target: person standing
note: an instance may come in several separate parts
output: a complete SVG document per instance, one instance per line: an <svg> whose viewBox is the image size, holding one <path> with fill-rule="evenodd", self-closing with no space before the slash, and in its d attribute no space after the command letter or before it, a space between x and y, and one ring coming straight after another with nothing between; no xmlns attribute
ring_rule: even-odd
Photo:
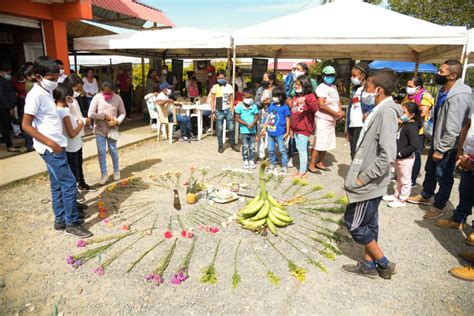
<svg viewBox="0 0 474 316"><path fill-rule="evenodd" d="M66 234L84 238L89 237L93 234L81 225L85 222L80 219L76 201L76 185L75 178L69 166L65 150L68 142L63 134L61 119L57 111L52 94L58 85L59 69L52 58L43 56L36 59L32 69L37 82L26 96L24 115L22 125L24 131L34 138L34 147L46 163L51 185L52 205L55 219L54 226L55 231L65 231Z"/></svg>
<svg viewBox="0 0 474 316"><path fill-rule="evenodd" d="M253 169L256 167L254 161L255 148L256 132L257 132L256 125L258 121L258 109L253 99L253 91L249 88L244 88L243 95L244 98L242 102L238 104L235 110L235 119L240 125L240 136L243 144L242 148L243 166L244 169L252 168Z"/></svg>
<svg viewBox="0 0 474 316"><path fill-rule="evenodd" d="M16 106L17 97L13 87L10 81L11 79L11 72L12 70L10 65L4 62L0 67L0 122L3 141L4 141L6 145L7 151L15 153L20 152L20 150L13 146L13 143L10 137L10 132L12 120L12 115Z"/></svg>
<svg viewBox="0 0 474 316"><path fill-rule="evenodd" d="M85 108L84 109L85 113L88 113L90 105L91 102L93 97L98 93L98 86L97 81L94 77L94 73L92 68L88 68L87 70L86 68L86 77L82 79L83 81L83 90L85 94L86 98Z"/></svg>
<svg viewBox="0 0 474 316"><path fill-rule="evenodd" d="M261 86L257 90L255 98L255 102L259 110L259 121L257 127L257 163L260 163L265 157L266 142L266 138L265 134L262 134L264 122L265 122L268 116L267 114L267 110L272 101L272 94L273 88L277 85L275 73L271 72L265 72L262 79Z"/></svg>
<svg viewBox="0 0 474 316"><path fill-rule="evenodd" d="M212 87L217 83L217 78L215 66L209 65L207 69L208 72L207 85L208 94L212 93L211 92Z"/></svg>
<svg viewBox="0 0 474 316"><path fill-rule="evenodd" d="M336 74L335 68L331 66L327 66L322 70L323 78L323 83L317 87L316 94L318 98L319 110L316 114L315 131L315 139L314 146L312 151L310 164L308 169L310 172L317 173L317 169L325 171L330 171L330 169L325 166L324 161L326 152L336 148L336 138L335 129L337 120L341 120L344 116L337 88L335 84Z"/></svg>
<svg viewBox="0 0 474 316"><path fill-rule="evenodd" d="M132 99L132 80L127 70L123 69L119 69L119 74L117 77L117 81L119 88L120 92L120 96L124 103L126 114L127 112L127 117L131 117Z"/></svg>
<svg viewBox="0 0 474 316"><path fill-rule="evenodd" d="M423 80L419 77L415 77L408 81L406 89L407 94L403 101L402 100L402 105L408 102L415 102L418 106L421 112L421 115L423 122L428 120L430 111L434 103L434 99L429 91L425 90L423 87ZM421 154L423 150L425 140L423 127L421 127L419 131L417 151L415 153L415 161L413 166L412 177L412 187L416 186L416 180L419 175L421 167Z"/></svg>
<svg viewBox="0 0 474 316"><path fill-rule="evenodd" d="M309 67L306 63L302 62L298 62L295 66L294 70L285 78L285 89L287 97L287 98L291 98L296 95L295 89L295 85L296 79L300 76L304 75L310 77L309 71ZM313 91L316 91L318 85L317 81L312 78L310 78L311 83L313 88ZM292 76L290 77L288 79L288 76Z"/></svg>
<svg viewBox="0 0 474 316"><path fill-rule="evenodd" d="M364 246L365 250L363 260L354 264L346 264L341 267L343 272L374 278L380 277L389 280L396 272L396 265L387 258L379 245L378 236L379 229L378 216L378 208L390 182L390 172L391 164L395 161L397 148L396 144L397 122L402 113L401 106L394 102L391 95L396 86L397 78L396 74L390 70L381 70L368 78L367 82L366 93L371 96L369 104L375 106L373 111L365 122L359 141L356 153L345 179L345 189L347 193L349 202L344 215L345 224L355 242Z"/></svg>
<svg viewBox="0 0 474 316"><path fill-rule="evenodd" d="M360 62L353 67L351 71L351 80L353 93L347 108L346 119L346 138L349 142L350 146L351 161L354 158L358 139L364 123L363 121L362 100L362 92L366 83L366 79L369 75L370 71L369 65L364 62Z"/></svg>
<svg viewBox="0 0 474 316"><path fill-rule="evenodd" d="M194 102L194 98L198 97L199 95L199 91L197 83L195 73L192 71L187 72L188 77L185 82L186 93L191 102Z"/></svg>
<svg viewBox="0 0 474 316"><path fill-rule="evenodd" d="M147 94L153 93L159 89L160 82L159 82L157 74L155 70L154 69L150 69L147 74L146 87Z"/></svg>
<svg viewBox="0 0 474 316"><path fill-rule="evenodd" d="M424 219L434 219L442 216L447 202L449 200L454 180L454 171L456 160L456 150L458 138L462 128L468 117L472 102L471 95L471 88L463 83L461 78L463 69L462 64L456 60L447 60L440 67L435 77L435 82L441 85L433 110L433 137L431 146L425 167L425 177L421 194L409 198L407 201L414 204L431 205L431 200L434 196L434 201L432 206L424 215ZM439 187L438 192L434 193L438 183Z"/></svg>
<svg viewBox="0 0 474 316"><path fill-rule="evenodd" d="M58 65L60 73L60 77L58 79L58 83L63 83L67 77L67 73L66 75L64 69L64 64L62 60L58 59L54 62Z"/></svg>
<svg viewBox="0 0 474 316"><path fill-rule="evenodd" d="M247 86L244 79L242 75L242 72L240 67L236 67L235 70L236 75L235 76L235 84L237 87L239 93L243 93L243 91Z"/></svg>
<svg viewBox="0 0 474 316"><path fill-rule="evenodd" d="M216 120L216 126L218 142L218 153L224 153L223 130L223 123L225 119L229 134L229 138L231 147L235 152L240 152L237 143L235 142L234 125L234 121L233 116L234 112L233 99L233 89L231 85L227 83L226 77L226 73L224 70L220 70L217 77L217 83L211 88L211 119Z"/></svg>
<svg viewBox="0 0 474 316"><path fill-rule="evenodd" d="M113 177L114 181L120 180L120 175L119 156L117 148L117 142L119 138L118 126L122 123L126 116L126 113L123 101L120 96L114 92L112 81L104 80L101 85L101 93L95 95L91 102L88 114L88 117L95 122L93 131L96 137L97 149L101 173L101 177L99 184L103 185L108 182L109 177L107 172L106 149L107 145L112 159L114 172Z"/></svg>

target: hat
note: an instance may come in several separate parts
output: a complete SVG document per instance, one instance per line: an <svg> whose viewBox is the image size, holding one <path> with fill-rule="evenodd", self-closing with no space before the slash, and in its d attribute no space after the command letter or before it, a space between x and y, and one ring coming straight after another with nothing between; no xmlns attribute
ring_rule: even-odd
<svg viewBox="0 0 474 316"><path fill-rule="evenodd" d="M326 75L336 75L336 71L334 67L332 66L327 66L323 68L322 73Z"/></svg>
<svg viewBox="0 0 474 316"><path fill-rule="evenodd" d="M364 73L366 77L368 77L370 72L370 68L367 62L359 62L353 67L359 69L360 71Z"/></svg>
<svg viewBox="0 0 474 316"><path fill-rule="evenodd" d="M169 83L165 81L166 82L161 83L159 87L161 91L162 90L167 89L171 89L172 87Z"/></svg>

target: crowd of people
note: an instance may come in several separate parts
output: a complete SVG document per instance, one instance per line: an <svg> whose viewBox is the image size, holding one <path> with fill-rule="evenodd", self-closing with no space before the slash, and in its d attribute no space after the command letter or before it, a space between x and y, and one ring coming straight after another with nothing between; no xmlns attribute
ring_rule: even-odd
<svg viewBox="0 0 474 316"><path fill-rule="evenodd" d="M461 81L462 64L455 60L448 60L442 64L434 80L441 87L435 99L424 87L419 76L407 81L407 97L397 104L392 97L399 79L393 71L385 69L372 74L366 62L355 63L351 72L352 92L347 111L343 111L336 82L336 69L329 65L323 68L320 84L310 77L309 68L305 63L298 63L282 84L278 82L273 72L266 72L256 90L247 86L238 67L235 75L241 79L234 89L228 81L226 70L209 73L210 118L216 121L218 153L225 151L224 121L232 150L242 152L243 168L251 169L268 156L272 172L287 174L294 163L298 167L293 177L304 178L310 173L330 172L325 162L326 153L336 148L336 122L345 120L352 163L346 175L345 186L349 201L344 219L354 241L365 246L364 258L356 264L342 266L344 272L388 279L396 272L396 265L387 258L378 244L378 208L383 199L392 208L404 207L408 203L430 205L424 219L437 219L436 225L445 228L465 228L474 203L474 127L470 125L474 117L471 88ZM107 147L113 163L113 181L121 179L117 144L120 134L118 128L125 119L130 108L124 100L129 97L125 86L130 84L130 77L123 71L118 78L121 94L115 93L114 83L106 79L99 84L89 69L83 79L74 74L64 75L62 63L45 56L23 66L20 75L10 79L11 68L0 66L0 100L3 134L9 151L17 150L8 139L9 131L4 131L4 122L13 115L21 120L27 146L36 150L46 163L50 179L56 230L83 238L91 236L91 232L84 228L84 206L77 202L78 191L92 190L84 178L82 167L82 139L85 127L91 126L96 139L101 176L99 184L104 185L109 179L106 161ZM172 95L177 83L164 66L160 79L155 71L150 71L147 81L150 93L145 98L151 115L160 106L170 122L177 120L182 140L193 140L190 117L175 114ZM450 219L439 219L443 215L453 187L455 168L460 171L459 203ZM421 167L421 155L428 141L429 148L421 194L412 195ZM187 97L194 98L201 94L194 73L190 72L185 83ZM450 273L464 279L474 279L472 268L455 268ZM394 195L387 195L387 188L391 180L392 167L395 175ZM234 135L234 122L238 122L242 149ZM474 247L474 231L466 236L466 243ZM473 262L473 253L463 253L463 257Z"/></svg>

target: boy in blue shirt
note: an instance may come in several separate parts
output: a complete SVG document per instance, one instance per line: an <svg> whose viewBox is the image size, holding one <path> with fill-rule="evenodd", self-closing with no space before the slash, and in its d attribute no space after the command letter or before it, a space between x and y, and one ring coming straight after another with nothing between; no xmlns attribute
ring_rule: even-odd
<svg viewBox="0 0 474 316"><path fill-rule="evenodd" d="M277 161L275 149L275 143L277 143L281 156L281 168L282 173L287 173L288 157L287 150L285 145L285 141L290 134L290 118L291 112L288 106L284 103L286 96L282 88L278 87L273 88L272 97L273 95L272 102L268 108L268 115L263 127L262 134L268 133L268 151L271 164L270 169L273 170L276 168L276 163Z"/></svg>
<svg viewBox="0 0 474 316"><path fill-rule="evenodd" d="M249 88L245 88L243 91L244 98L242 102L238 104L235 110L235 119L240 125L240 129L241 139L243 144L242 151L243 161L244 159L243 168L246 169L250 168L255 169L254 157L255 153L256 131L256 126L258 118L258 109L253 100L253 91Z"/></svg>

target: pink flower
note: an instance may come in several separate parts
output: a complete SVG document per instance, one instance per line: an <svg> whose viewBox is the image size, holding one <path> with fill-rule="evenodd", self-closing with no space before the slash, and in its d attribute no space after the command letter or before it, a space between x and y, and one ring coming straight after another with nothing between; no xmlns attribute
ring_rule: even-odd
<svg viewBox="0 0 474 316"><path fill-rule="evenodd" d="M86 240L83 240L81 239L76 242L77 247L86 247L87 243Z"/></svg>
<svg viewBox="0 0 474 316"><path fill-rule="evenodd" d="M186 234L186 238L193 238L194 237L194 233L191 231L187 231Z"/></svg>
<svg viewBox="0 0 474 316"><path fill-rule="evenodd" d="M75 260L72 265L74 268L78 268L82 265L82 261L79 259L77 260Z"/></svg>
<svg viewBox="0 0 474 316"><path fill-rule="evenodd" d="M110 219L108 218L104 218L103 221L104 224L108 224L110 221Z"/></svg>
<svg viewBox="0 0 474 316"><path fill-rule="evenodd" d="M168 231L167 230L164 234L164 237L167 239L169 239L173 237L173 236L172 232Z"/></svg>
<svg viewBox="0 0 474 316"><path fill-rule="evenodd" d="M182 230L181 235L181 236L186 238L187 233L186 230Z"/></svg>
<svg viewBox="0 0 474 316"><path fill-rule="evenodd" d="M216 233L220 230L216 227L211 227L210 230L212 233Z"/></svg>
<svg viewBox="0 0 474 316"><path fill-rule="evenodd" d="M101 266L100 266L96 268L92 271L99 276L100 276L104 275L105 271L103 267Z"/></svg>
<svg viewBox="0 0 474 316"><path fill-rule="evenodd" d="M67 264L72 265L74 262L74 258L72 256L68 256L66 259Z"/></svg>
<svg viewBox="0 0 474 316"><path fill-rule="evenodd" d="M149 274L145 275L145 281L149 281L153 282L158 286L164 282L162 277L159 275L155 274L151 273L153 274Z"/></svg>

